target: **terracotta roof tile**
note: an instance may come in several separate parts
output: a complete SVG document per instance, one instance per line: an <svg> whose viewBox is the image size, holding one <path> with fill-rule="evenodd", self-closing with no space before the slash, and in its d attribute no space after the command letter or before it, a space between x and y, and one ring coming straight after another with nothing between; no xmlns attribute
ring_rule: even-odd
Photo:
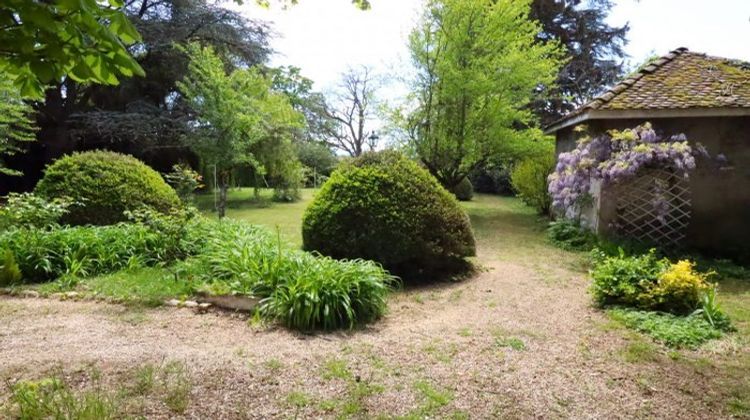
<svg viewBox="0 0 750 420"><path fill-rule="evenodd" d="M639 110L705 108L750 108L750 63L691 52L684 48L679 48L655 60L614 86L609 90L550 125L554 125L592 109L611 110Z"/></svg>

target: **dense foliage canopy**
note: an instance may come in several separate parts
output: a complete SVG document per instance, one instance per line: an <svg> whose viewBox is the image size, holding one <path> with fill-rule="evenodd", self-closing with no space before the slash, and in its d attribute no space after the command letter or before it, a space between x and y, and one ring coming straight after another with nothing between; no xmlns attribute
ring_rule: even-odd
<svg viewBox="0 0 750 420"><path fill-rule="evenodd" d="M192 150L200 156L202 163L215 169L220 190L219 216L223 218L226 201L226 195L232 169L243 166L248 168L258 175L263 175L269 172L290 179L297 178L301 180L300 167L291 141L294 131L303 124L303 117L292 108L286 96L273 91L270 79L266 78L255 68L237 69L227 74L223 63L210 47L202 47L192 43L187 49L190 59L188 76L177 85L195 113L193 128L186 138Z"/></svg>
<svg viewBox="0 0 750 420"><path fill-rule="evenodd" d="M0 75L0 174L11 175L20 175L20 172L5 167L3 160L3 156L13 155L23 150L21 144L35 140L34 126L31 117L32 110L31 106L24 102L20 95L18 94L18 90L5 75Z"/></svg>
<svg viewBox="0 0 750 420"><path fill-rule="evenodd" d="M12 76L21 94L26 97L42 98L45 85L54 84L67 77L79 82L89 82L116 85L121 77L144 76L144 71L126 50L126 46L141 40L140 36L123 11L124 3L120 0L101 2L94 0L68 1L62 0L48 1L4 0L0 5L0 70Z"/></svg>
<svg viewBox="0 0 750 420"><path fill-rule="evenodd" d="M533 102L532 107L541 120L542 124L548 124L587 101L615 82L622 76L624 64L624 47L629 28L628 24L618 27L609 25L606 20L613 5L612 0L534 0L531 4L530 17L540 23L542 30L536 35L539 42L559 41L565 48L565 60L557 76L554 86L546 90Z"/></svg>
<svg viewBox="0 0 750 420"><path fill-rule="evenodd" d="M534 128L534 114L527 108L539 87L551 85L558 71L560 50L555 42L541 43L535 38L542 28L529 18L529 0L433 0L428 3L422 18L410 37L410 50L417 74L414 86L416 106L406 120L416 154L433 175L447 188L455 186L474 168L490 157L503 152L534 147L533 140L542 138L540 131Z"/></svg>

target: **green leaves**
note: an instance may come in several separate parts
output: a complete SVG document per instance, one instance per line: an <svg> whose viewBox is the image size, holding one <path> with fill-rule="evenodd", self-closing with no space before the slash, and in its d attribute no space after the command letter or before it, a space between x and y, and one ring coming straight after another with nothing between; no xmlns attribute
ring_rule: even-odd
<svg viewBox="0 0 750 420"><path fill-rule="evenodd" d="M283 173L284 166L297 162L291 143L293 131L303 125L303 117L291 107L285 95L273 91L271 80L265 77L255 68L234 70L230 75L226 73L224 64L211 48L191 44L184 49L190 58L188 76L177 86L197 114L196 128L188 140L188 144L200 157L205 165L216 165L218 172L226 172L241 166L249 166L258 173L266 173L268 169L278 174Z"/></svg>
<svg viewBox="0 0 750 420"><path fill-rule="evenodd" d="M490 156L513 152L522 144L524 148L533 148L531 139L539 140L541 132L534 128L535 121L527 106L539 88L551 84L557 73L561 53L557 44L536 42L540 27L528 18L529 0L433 0L428 2L423 17L410 36L410 50L417 73L414 83L416 108L406 119L406 131L412 133L414 149L425 164L444 186L452 189L476 165Z"/></svg>
<svg viewBox="0 0 750 420"><path fill-rule="evenodd" d="M12 80L1 73L4 69L0 66L0 174L9 175L20 175L20 172L14 171L4 167L2 159L3 155L11 155L23 151L22 144L26 142L35 141L35 129L31 115L32 109L30 105L24 102L19 94L18 87L14 85ZM36 85L28 79L23 79L21 85L21 91L36 93Z"/></svg>
<svg viewBox="0 0 750 420"><path fill-rule="evenodd" d="M140 36L122 11L123 4L122 0L109 0L109 6L101 5L95 0L58 0L47 2L20 0L6 0L0 6L0 19L5 16L8 23L0 26L0 43L3 47L0 53L0 67L13 78L15 84L23 96L32 99L41 99L46 85L70 75L75 81L115 85L121 77L144 76L143 70L127 51L125 47L141 40Z"/></svg>

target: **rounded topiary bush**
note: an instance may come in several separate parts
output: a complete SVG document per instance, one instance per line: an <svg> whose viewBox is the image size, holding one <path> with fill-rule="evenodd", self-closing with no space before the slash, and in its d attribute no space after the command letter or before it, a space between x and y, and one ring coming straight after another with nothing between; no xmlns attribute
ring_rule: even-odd
<svg viewBox="0 0 750 420"><path fill-rule="evenodd" d="M453 188L453 192L457 199L461 201L470 201L473 197L474 190L473 186L468 177L464 177L461 182Z"/></svg>
<svg viewBox="0 0 750 420"><path fill-rule="evenodd" d="M44 178L37 184L35 192L49 199L67 197L76 202L62 218L63 223L74 225L92 224L97 225L106 225L126 220L125 211L148 207L161 212L167 212L179 206L180 202L175 192L163 179L160 174L132 156L106 151L91 151L64 156L46 168Z"/></svg>
<svg viewBox="0 0 750 420"><path fill-rule="evenodd" d="M469 219L452 194L443 188L434 177L414 162L397 152L368 153L340 166L323 186L305 212L303 222L303 240L305 249L340 259L362 258L379 262L392 273L414 280L422 274L439 274L439 270L455 268L464 258L475 254L475 242Z"/></svg>

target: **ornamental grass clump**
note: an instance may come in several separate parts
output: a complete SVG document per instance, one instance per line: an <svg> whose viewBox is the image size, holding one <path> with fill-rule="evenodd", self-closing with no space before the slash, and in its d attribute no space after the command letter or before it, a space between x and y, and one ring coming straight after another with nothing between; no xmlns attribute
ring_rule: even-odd
<svg viewBox="0 0 750 420"><path fill-rule="evenodd" d="M291 328L302 330L349 328L375 320L384 314L386 307L386 297L397 281L375 262L359 260L337 260L289 248L279 238L260 228L235 222L216 223L216 229L208 232L203 248L197 256L186 261L183 271L195 279L205 282L208 290L223 290L229 293L253 297L261 299L259 311L264 317L276 320Z"/></svg>

